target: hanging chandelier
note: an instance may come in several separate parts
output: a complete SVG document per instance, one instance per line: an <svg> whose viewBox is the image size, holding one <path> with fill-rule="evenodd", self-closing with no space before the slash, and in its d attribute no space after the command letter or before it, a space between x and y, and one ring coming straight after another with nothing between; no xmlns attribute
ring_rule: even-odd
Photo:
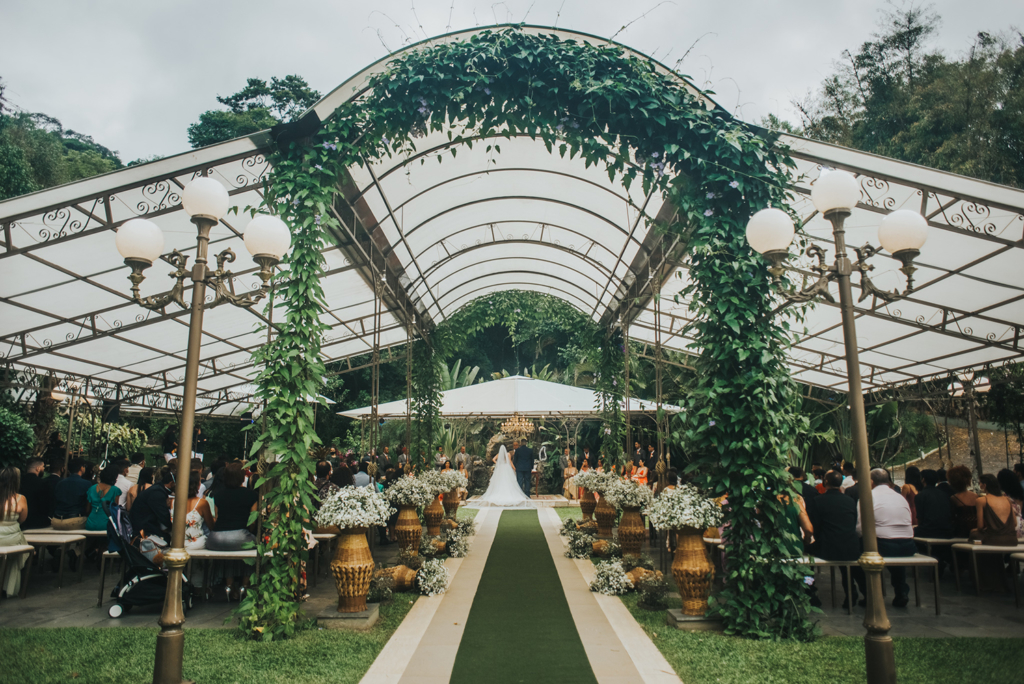
<svg viewBox="0 0 1024 684"><path fill-rule="evenodd" d="M533 422L517 413L512 417L501 424L501 430L504 434L522 438L533 433L535 429Z"/></svg>

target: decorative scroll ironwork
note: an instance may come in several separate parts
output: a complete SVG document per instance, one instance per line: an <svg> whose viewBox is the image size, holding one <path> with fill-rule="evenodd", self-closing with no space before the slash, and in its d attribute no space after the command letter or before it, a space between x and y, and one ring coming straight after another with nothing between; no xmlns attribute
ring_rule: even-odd
<svg viewBox="0 0 1024 684"><path fill-rule="evenodd" d="M85 230L88 220L84 222L74 214L69 207L61 207L43 215L42 221L46 227L40 230L38 234L41 240L45 242L79 233Z"/></svg>

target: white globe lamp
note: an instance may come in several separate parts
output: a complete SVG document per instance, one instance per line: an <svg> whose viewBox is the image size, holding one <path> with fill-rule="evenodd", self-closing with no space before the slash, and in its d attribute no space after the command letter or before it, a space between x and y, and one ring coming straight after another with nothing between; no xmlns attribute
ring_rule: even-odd
<svg viewBox="0 0 1024 684"><path fill-rule="evenodd" d="M230 203L230 199L227 191L221 183L211 177L198 177L186 185L182 194L182 205L186 213L195 218L203 218L217 223L227 212Z"/></svg>
<svg viewBox="0 0 1024 684"><path fill-rule="evenodd" d="M116 248L128 265L132 265L131 261L144 263L145 267L151 266L154 261L159 258L163 251L164 245L164 237L161 228L151 221L144 219L131 219L123 224L116 233L115 242Z"/></svg>
<svg viewBox="0 0 1024 684"><path fill-rule="evenodd" d="M853 175L847 172L839 170L822 170L821 174L812 187L811 198L816 209L824 215L834 211L849 211L856 206L860 198L861 193L859 185Z"/></svg>

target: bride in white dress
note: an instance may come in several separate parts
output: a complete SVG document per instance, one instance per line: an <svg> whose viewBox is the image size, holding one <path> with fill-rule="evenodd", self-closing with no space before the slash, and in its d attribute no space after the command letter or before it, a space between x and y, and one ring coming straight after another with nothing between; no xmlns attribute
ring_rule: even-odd
<svg viewBox="0 0 1024 684"><path fill-rule="evenodd" d="M503 444L495 458L495 464L487 490L479 499L471 502L471 507L510 507L535 508L533 501L524 494L517 481L516 474L511 462L511 458Z"/></svg>

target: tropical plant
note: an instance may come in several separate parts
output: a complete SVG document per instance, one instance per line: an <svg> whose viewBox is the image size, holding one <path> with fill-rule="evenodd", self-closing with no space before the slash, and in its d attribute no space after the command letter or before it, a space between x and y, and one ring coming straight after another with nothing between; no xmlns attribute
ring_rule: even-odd
<svg viewBox="0 0 1024 684"><path fill-rule="evenodd" d="M441 381L441 389L444 391L469 386L475 382L480 369L479 366L462 368L462 360L460 359L455 361L451 367L442 361L440 365Z"/></svg>
<svg viewBox="0 0 1024 684"><path fill-rule="evenodd" d="M25 462L32 454L35 443L35 436L31 425L18 413L8 408L0 406L0 467L24 467Z"/></svg>

